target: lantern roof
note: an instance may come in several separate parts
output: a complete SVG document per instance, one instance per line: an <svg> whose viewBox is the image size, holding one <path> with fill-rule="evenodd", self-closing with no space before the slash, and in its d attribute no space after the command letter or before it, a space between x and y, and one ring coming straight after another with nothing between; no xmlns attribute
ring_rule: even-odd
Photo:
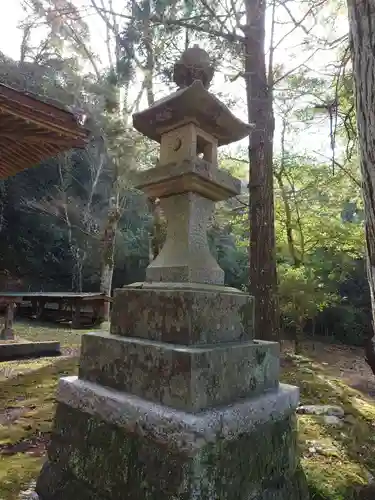
<svg viewBox="0 0 375 500"><path fill-rule="evenodd" d="M195 45L184 52L174 66L173 78L179 89L175 92L159 100L152 106L145 110L133 115L133 124L136 129L147 137L160 143L162 134L188 123L193 123L204 131L217 139L219 146L235 142L249 135L253 126L240 120L216 97L207 90L214 75L214 67L207 52Z"/></svg>

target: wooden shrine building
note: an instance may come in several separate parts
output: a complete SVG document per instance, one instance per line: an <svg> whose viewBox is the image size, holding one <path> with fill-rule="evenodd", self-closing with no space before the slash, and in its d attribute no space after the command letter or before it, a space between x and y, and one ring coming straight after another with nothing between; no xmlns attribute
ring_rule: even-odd
<svg viewBox="0 0 375 500"><path fill-rule="evenodd" d="M58 103L47 102L35 95L17 90L0 83L0 179L4 179L37 164L66 150L84 147L87 142L88 133L79 122L76 116Z"/></svg>
<svg viewBox="0 0 375 500"><path fill-rule="evenodd" d="M74 148L84 148L88 140L88 132L80 122L79 118L65 108L60 103L43 98L27 92L20 91L0 83L0 180L3 180L62 152ZM6 309L4 329L0 338L10 338L13 334L12 324L13 320L13 310L16 302L22 302L19 298L0 292L0 306Z"/></svg>

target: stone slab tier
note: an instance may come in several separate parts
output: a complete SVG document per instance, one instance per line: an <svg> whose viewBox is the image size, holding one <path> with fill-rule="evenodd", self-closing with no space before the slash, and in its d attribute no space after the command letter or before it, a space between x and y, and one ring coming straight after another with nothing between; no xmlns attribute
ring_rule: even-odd
<svg viewBox="0 0 375 500"><path fill-rule="evenodd" d="M241 190L241 182L224 170L219 169L213 165L203 160L197 158L193 160L187 160L177 163L160 166L136 173L134 180L137 188L143 191L150 197L164 197L172 195L176 195L188 192L193 192L198 194L213 201L221 201L240 194Z"/></svg>
<svg viewBox="0 0 375 500"><path fill-rule="evenodd" d="M197 412L210 407L228 404L239 399L257 395L278 386L279 368L279 344L274 342L225 343L214 346L195 347L168 344L141 339L121 337L108 334L103 332L83 334L79 367L79 378L142 397L149 401L192 412Z"/></svg>
<svg viewBox="0 0 375 500"><path fill-rule="evenodd" d="M157 341L189 345L215 344L219 342L240 341L248 341L254 338L254 328L253 324L254 310L254 298L236 289L227 287L194 285L186 286L179 284L164 283L158 285L154 283L137 283L115 291L111 319L111 333L117 335L141 338Z"/></svg>
<svg viewBox="0 0 375 500"><path fill-rule="evenodd" d="M125 394L70 377L60 380L57 395L58 404L46 463L38 480L36 491L42 500L69 500L74 497L83 500L159 500L164 499L193 500L306 500L308 495L304 478L299 469L296 453L296 428L294 410L298 402L298 389L282 385L278 390L249 401L195 415L174 410Z"/></svg>

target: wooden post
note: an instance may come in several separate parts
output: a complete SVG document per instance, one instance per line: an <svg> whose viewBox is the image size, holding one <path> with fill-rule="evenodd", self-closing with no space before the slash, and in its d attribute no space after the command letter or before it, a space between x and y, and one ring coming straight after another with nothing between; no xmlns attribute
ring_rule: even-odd
<svg viewBox="0 0 375 500"><path fill-rule="evenodd" d="M43 299L37 298L39 299L32 300L32 314L33 318L39 320L41 317L43 313L45 305L45 301Z"/></svg>
<svg viewBox="0 0 375 500"><path fill-rule="evenodd" d="M32 298L31 301L31 317L33 318L37 315L38 305L38 300Z"/></svg>
<svg viewBox="0 0 375 500"><path fill-rule="evenodd" d="M111 321L110 320L110 301L106 300L106 298L103 298L103 301L100 302L99 313L99 319L100 323L107 322Z"/></svg>
<svg viewBox="0 0 375 500"><path fill-rule="evenodd" d="M72 328L79 328L81 325L81 299L80 301L79 299L74 302L74 308L72 320Z"/></svg>
<svg viewBox="0 0 375 500"><path fill-rule="evenodd" d="M109 321L109 312L110 302L103 297L102 299L96 300L92 302L93 316L92 315L93 324L96 325L100 324L106 321Z"/></svg>
<svg viewBox="0 0 375 500"><path fill-rule="evenodd" d="M6 308L4 318L4 327L2 331L1 330L0 338L3 340L13 340L14 338L14 333L13 326L14 314L15 304L16 303L12 302L6 305Z"/></svg>
<svg viewBox="0 0 375 500"><path fill-rule="evenodd" d="M106 321L110 321L110 302L106 300L105 300L101 303L100 310L100 322Z"/></svg>

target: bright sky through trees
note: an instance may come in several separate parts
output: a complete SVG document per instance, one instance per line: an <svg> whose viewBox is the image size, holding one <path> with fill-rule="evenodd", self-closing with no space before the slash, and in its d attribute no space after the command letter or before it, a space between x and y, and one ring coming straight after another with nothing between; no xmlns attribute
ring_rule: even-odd
<svg viewBox="0 0 375 500"><path fill-rule="evenodd" d="M321 77L332 73L334 63L337 58L337 52L330 50L320 50L314 55L314 50L304 45L305 34L303 30L298 29L292 34L287 36L275 53L275 61L276 65L282 64L289 72L301 64L306 64L311 70L312 74ZM0 19L0 50L14 59L18 59L22 34L18 26L24 17L24 13L21 6L21 0L9 0ZM329 120L320 117L307 129L303 127L299 127L298 137L290 137L290 143L289 147L301 153L312 155L314 151L320 151L323 155L330 156ZM91 42L94 52L98 54L104 66L107 62L105 43L106 32L103 24L92 11L89 0L75 0L75 4L80 5L84 8L86 13L85 18L89 25L92 33ZM336 12L329 23L325 22L329 12L323 8L321 23L314 27L314 33L316 37L323 36L327 38L336 39L347 32L347 25L346 12ZM234 111L246 120L245 96L244 86L240 78L228 86L219 75L216 80L216 86L223 90L237 101L237 107ZM286 18L280 17L277 21L275 29L275 41L280 40L289 32L291 27ZM276 116L275 152L279 150L280 124L280 119ZM124 3L120 0L113 0L113 6L117 13L123 12ZM166 91L162 88L156 89L158 97ZM271 20L268 18L268 36L270 32ZM43 25L39 29L39 35L43 34Z"/></svg>

